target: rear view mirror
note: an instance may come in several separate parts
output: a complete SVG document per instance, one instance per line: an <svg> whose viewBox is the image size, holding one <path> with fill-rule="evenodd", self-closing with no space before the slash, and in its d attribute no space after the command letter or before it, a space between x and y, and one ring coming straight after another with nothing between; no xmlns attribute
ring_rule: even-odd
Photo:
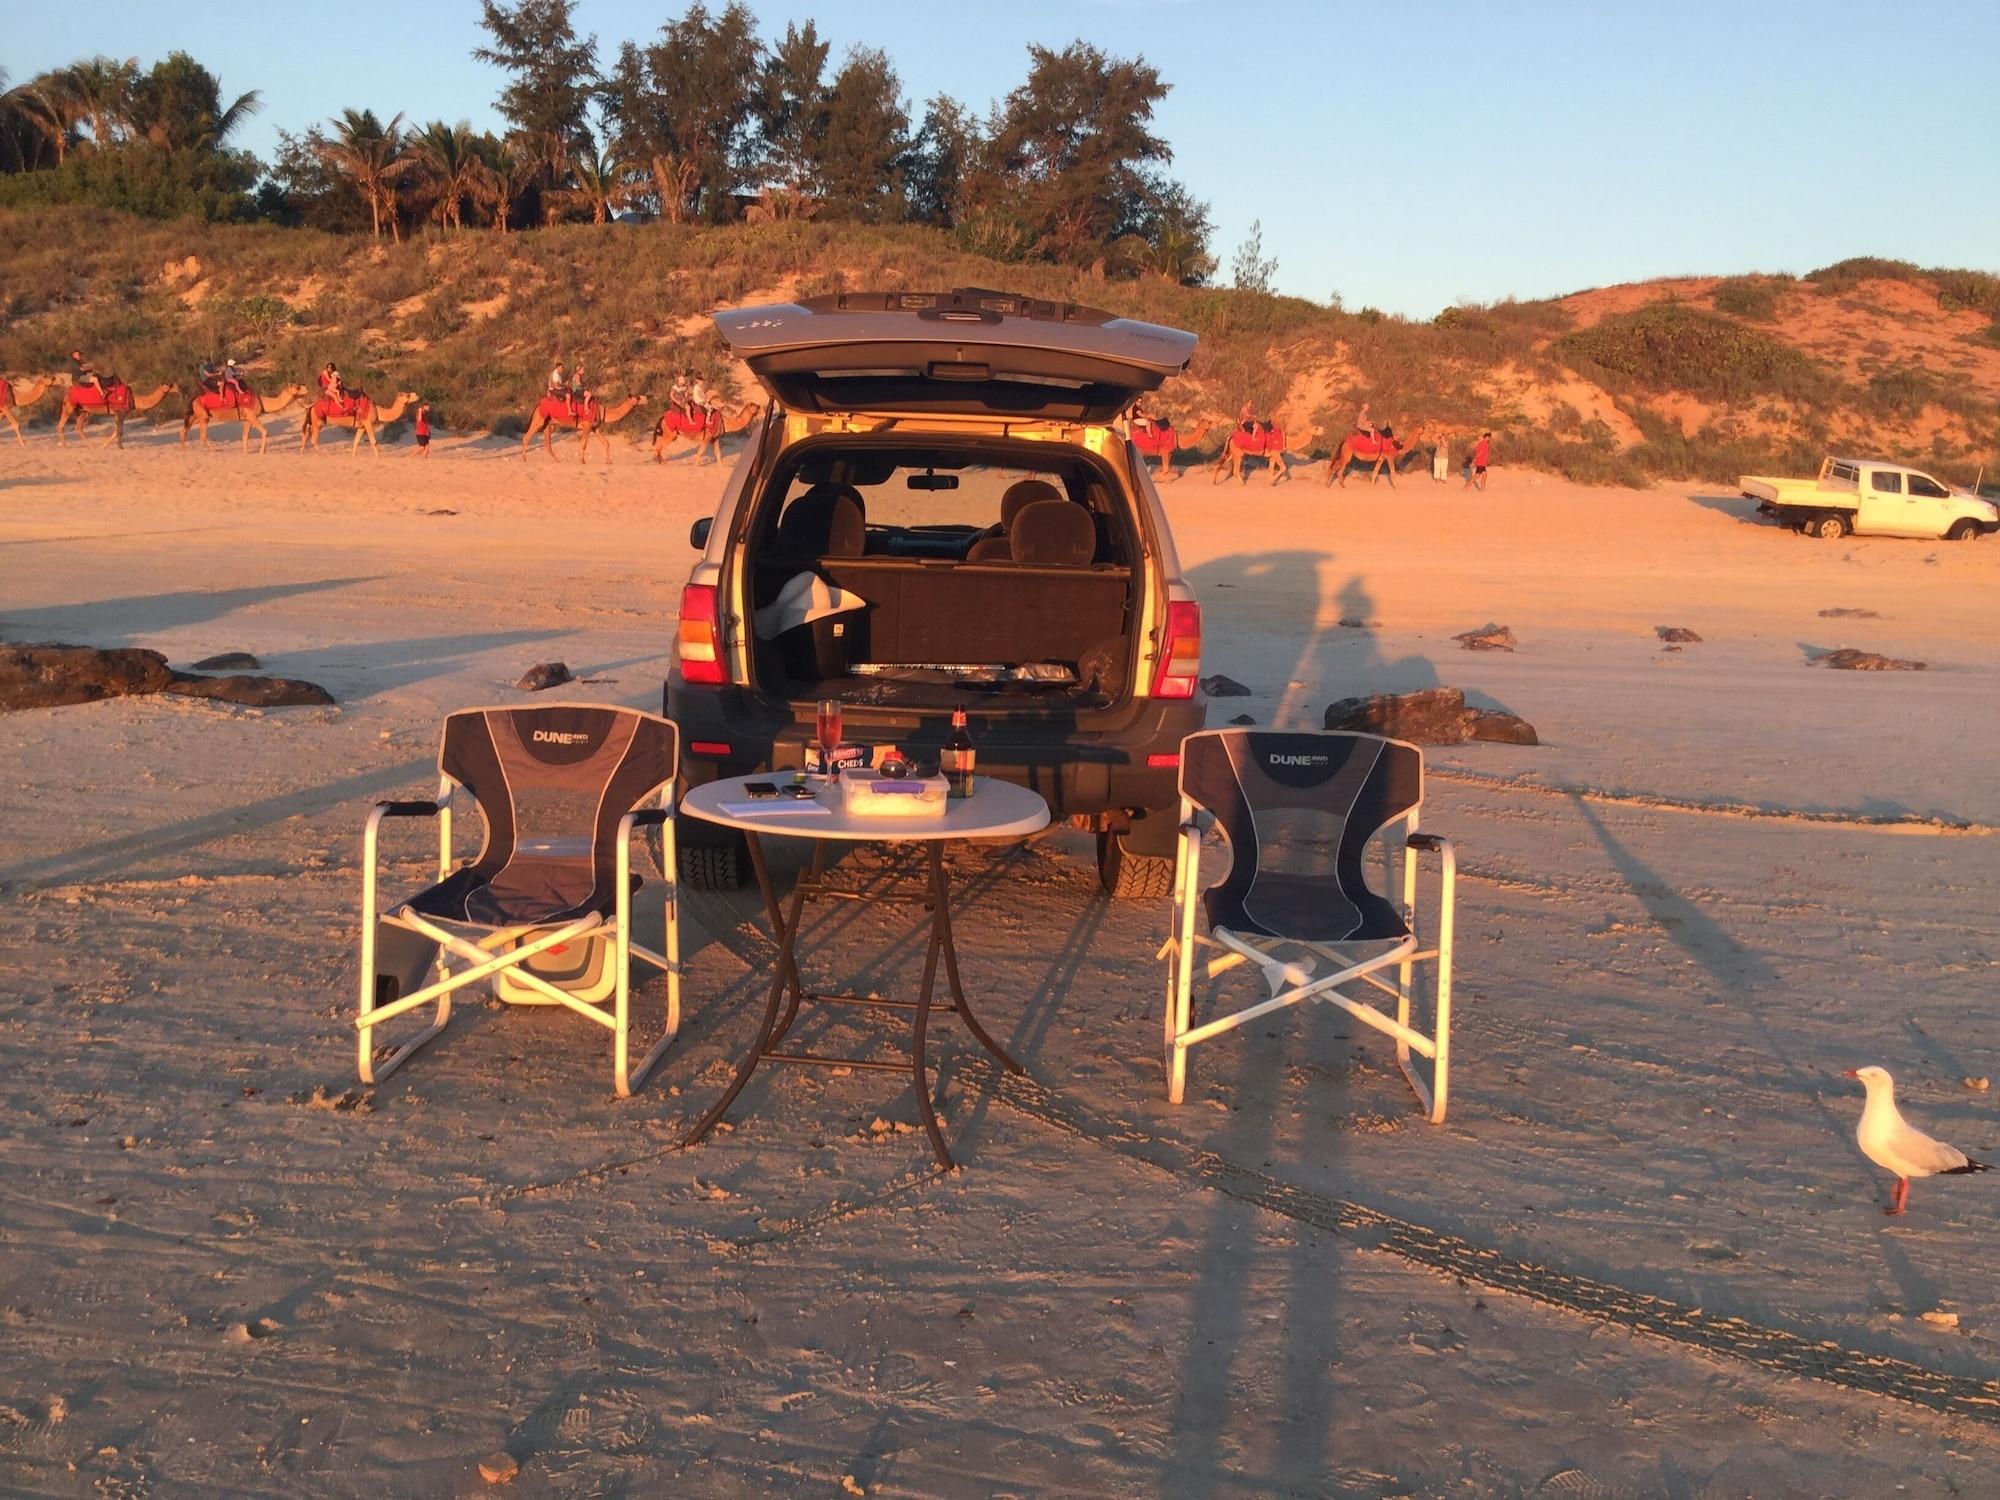
<svg viewBox="0 0 2000 1500"><path fill-rule="evenodd" d="M692 523L689 533L689 541L692 548L699 551L705 551L712 527L713 517L702 517Z"/></svg>
<svg viewBox="0 0 2000 1500"><path fill-rule="evenodd" d="M906 481L907 487L916 490L936 491L943 490L954 490L959 487L959 477L955 474L944 474L927 473L919 475L910 475Z"/></svg>

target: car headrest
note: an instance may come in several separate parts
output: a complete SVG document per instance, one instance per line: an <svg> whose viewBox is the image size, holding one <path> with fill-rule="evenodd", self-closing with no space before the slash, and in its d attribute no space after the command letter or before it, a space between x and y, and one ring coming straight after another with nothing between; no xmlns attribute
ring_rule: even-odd
<svg viewBox="0 0 2000 1500"><path fill-rule="evenodd" d="M978 538L968 550L965 560L970 563L1011 561L1013 555L1010 540L1006 534L1001 533Z"/></svg>
<svg viewBox="0 0 2000 1500"><path fill-rule="evenodd" d="M775 548L782 554L844 557L862 556L865 546L865 510L860 495L847 485L825 484L813 487L789 505L780 519Z"/></svg>
<svg viewBox="0 0 2000 1500"><path fill-rule="evenodd" d="M1062 492L1049 481L1037 478L1027 478L1015 482L1003 493L1000 510L1002 527L1011 533L1016 518L1026 506L1039 502L1064 499Z"/></svg>
<svg viewBox="0 0 2000 1500"><path fill-rule="evenodd" d="M1096 548L1096 529L1090 512L1086 508L1062 499L1043 499L1027 505L1019 513L1010 531L1012 559L1018 563L1047 566L1090 564Z"/></svg>

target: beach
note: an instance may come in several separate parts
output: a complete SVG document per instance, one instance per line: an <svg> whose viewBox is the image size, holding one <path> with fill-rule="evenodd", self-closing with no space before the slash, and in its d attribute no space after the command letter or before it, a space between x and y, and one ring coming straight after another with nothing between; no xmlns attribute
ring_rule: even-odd
<svg viewBox="0 0 2000 1500"><path fill-rule="evenodd" d="M613 1098L604 1039L566 1016L469 1000L444 1036L377 1089L355 1082L352 1033L361 824L374 801L430 795L443 714L508 701L530 664L561 659L582 680L555 695L658 709L694 521L710 514L729 466L656 465L622 439L610 466L468 437L300 456L290 422L265 456L189 449L134 422L123 450L0 443L0 637L158 649L177 667L229 650L329 689L337 707L266 710L151 696L0 717L0 1490L29 1494L438 1494L480 1491L480 1457L513 1454L515 1494L988 1496L1980 1494L2000 1457L1995 1177L1918 1181L1905 1219L1880 1216L1889 1183L1854 1147L1861 1063L1889 1067L1910 1118L1977 1157L1999 1153L1998 1075L2000 667L1993 656L2000 543L1800 538L1761 521L1728 485L1593 488L1497 463L1485 494L1426 478L1216 486L1195 470L1163 490L1181 562L1204 607L1203 668L1248 686L1209 717L1315 729L1332 699L1442 685L1530 720L1544 743L1432 749L1422 825L1453 838L1461 859L1452 1111L1437 1128L1420 1120L1385 1040L1330 1009L1292 1010L1194 1051L1186 1103L1166 1105L1160 1067L1165 904L1103 901L1083 832L955 855L958 945L982 1017L1031 1077L1004 1085L952 1027L935 1046L957 1174L934 1172L909 1090L882 1073L761 1072L710 1141L675 1150L752 1036L773 952L755 892L686 896L684 1037L633 1099ZM885 991L915 983L918 916L844 907L808 916L807 969ZM426 832L385 832L391 891L424 882ZM1925 671L1834 672L1820 658L1843 646L1926 663ZM1518 649L1474 653L1452 637L1497 623ZM827 1034L852 1047L888 1022L840 1019ZM634 991L641 1028L658 1022L659 985Z"/></svg>

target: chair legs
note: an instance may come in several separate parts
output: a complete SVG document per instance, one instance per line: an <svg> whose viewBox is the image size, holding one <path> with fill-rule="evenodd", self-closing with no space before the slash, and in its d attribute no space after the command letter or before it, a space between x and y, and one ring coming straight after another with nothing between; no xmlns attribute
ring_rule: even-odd
<svg viewBox="0 0 2000 1500"><path fill-rule="evenodd" d="M677 857L672 816L660 818L666 889L662 954L631 940L630 835L637 815L627 814L621 826L617 860L617 898L611 923L595 912L558 926L495 929L475 942L405 907L379 917L375 909L374 823L365 840L360 984L357 1017L357 1071L363 1083L377 1084L444 1030L450 1019L452 993L506 972L512 981L603 1026L613 1034L612 1080L618 1097L630 1097L677 1039L680 1022L680 956ZM610 1005L594 1004L562 989L524 967L528 960L570 941L602 934L611 943L615 988ZM631 964L636 958L665 972L664 1031L634 1066L630 1042ZM391 942L416 943L435 956L437 979L386 1001L377 997L377 973L385 933ZM375 1058L375 1028L430 1003L437 1007L430 1026L383 1058Z"/></svg>
<svg viewBox="0 0 2000 1500"><path fill-rule="evenodd" d="M373 1027L381 1022L373 1017L376 1007L378 921L371 912L364 912L362 933L357 1032L357 1072L362 1083L371 1085L381 1082L420 1048L441 1033L449 1022L451 1003L448 992L438 995L435 1014L429 1026L382 1059L375 1059Z"/></svg>
<svg viewBox="0 0 2000 1500"><path fill-rule="evenodd" d="M1184 827L1175 880L1174 930L1160 953L1169 960L1165 1025L1167 1098L1171 1104L1184 1101L1188 1052L1195 1046L1272 1012L1309 1000L1332 1004L1395 1041L1398 1066L1432 1125L1444 1121L1449 1095L1450 1021L1455 904L1455 856L1448 839L1413 834L1405 858L1404 900L1409 930L1416 932L1416 853L1437 852L1442 857L1436 948L1420 951L1413 936L1390 951L1357 961L1334 945L1299 944L1333 962L1333 972L1308 979L1309 967L1285 962L1253 940L1219 929L1212 938L1195 932L1195 904L1198 894L1199 835ZM1191 995L1197 968L1210 980L1242 963L1257 964L1273 987L1268 999L1192 1026ZM1432 1031L1426 1033L1413 1023L1414 971L1419 964L1434 964ZM1343 989L1361 983L1396 1000L1394 1018ZM1428 1082L1421 1076L1412 1054L1430 1061ZM1379 975L1392 966L1397 972L1394 986Z"/></svg>

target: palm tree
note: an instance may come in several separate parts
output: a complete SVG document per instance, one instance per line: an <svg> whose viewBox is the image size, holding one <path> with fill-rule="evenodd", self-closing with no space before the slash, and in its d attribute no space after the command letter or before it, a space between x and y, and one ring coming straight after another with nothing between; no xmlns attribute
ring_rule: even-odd
<svg viewBox="0 0 2000 1500"><path fill-rule="evenodd" d="M93 144L102 149L115 143L120 133L130 127L134 88L139 76L136 57L119 62L102 55L73 64L60 74L81 123L88 123ZM256 108L254 93L242 96L231 109L242 108L246 114ZM231 118L220 133L232 131L241 120Z"/></svg>
<svg viewBox="0 0 2000 1500"><path fill-rule="evenodd" d="M522 151L517 141L512 138L497 140L488 137L481 144L480 154L484 177L485 192L481 200L492 208L491 226L496 232L506 233L515 200L536 169L536 162Z"/></svg>
<svg viewBox="0 0 2000 1500"><path fill-rule="evenodd" d="M372 235L378 238L386 214L394 239L400 241L400 228L396 208L396 182L418 164L407 154L400 111L384 126L371 110L356 111L350 108L330 122L335 137L316 141L316 148L330 169L350 179L367 202L371 213Z"/></svg>
<svg viewBox="0 0 2000 1500"><path fill-rule="evenodd" d="M409 139L411 147L435 197L430 213L442 229L462 228L464 203L469 199L476 205L488 205L496 194L491 176L478 151L478 140L465 121L450 125L435 120Z"/></svg>
<svg viewBox="0 0 2000 1500"><path fill-rule="evenodd" d="M170 152L203 153L221 150L240 126L263 107L259 90L246 91L224 107L217 77L185 52L173 52L146 73L133 75L127 93L127 124L133 133Z"/></svg>
<svg viewBox="0 0 2000 1500"><path fill-rule="evenodd" d="M42 73L8 92L6 98L11 111L45 141L54 154L57 166L61 165L75 139L80 112L62 70Z"/></svg>
<svg viewBox="0 0 2000 1500"><path fill-rule="evenodd" d="M587 149L574 154L568 165L576 186L552 191L549 196L553 203L564 208L588 208L593 223L603 225L615 211L623 207L644 190L644 182L631 159L624 154L621 142L614 141L600 148L591 140Z"/></svg>

